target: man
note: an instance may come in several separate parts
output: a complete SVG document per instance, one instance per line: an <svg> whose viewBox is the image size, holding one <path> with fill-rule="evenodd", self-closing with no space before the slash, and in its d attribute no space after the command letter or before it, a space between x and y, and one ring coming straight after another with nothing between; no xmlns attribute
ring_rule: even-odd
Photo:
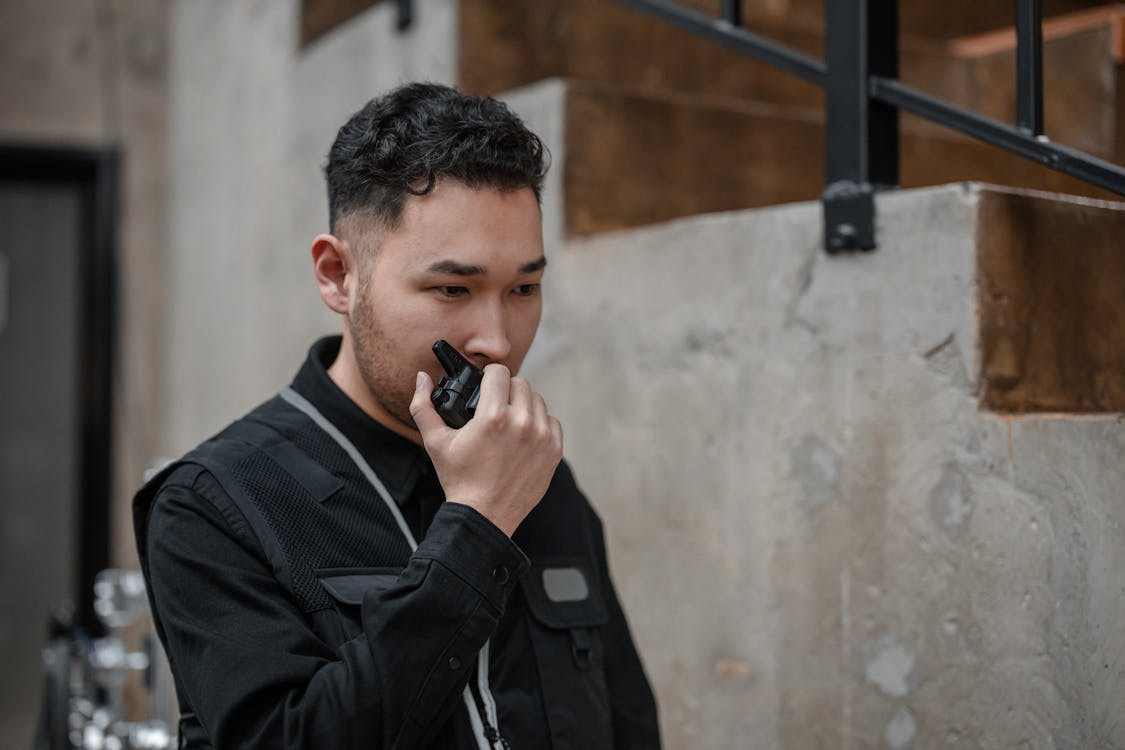
<svg viewBox="0 0 1125 750"><path fill-rule="evenodd" d="M291 386L168 468L139 492L134 502L135 528L158 633L169 656L180 700L182 748L576 748L659 748L655 704L608 574L602 528L562 460L562 429L539 395L517 374L537 330L545 265L538 200L545 167L542 143L502 104L433 85L413 84L370 102L340 129L326 166L332 232L315 237L311 248L315 278L323 301L343 318L343 335L317 341ZM484 370L475 417L458 430L444 424L429 396L442 371L430 348L441 338Z"/></svg>

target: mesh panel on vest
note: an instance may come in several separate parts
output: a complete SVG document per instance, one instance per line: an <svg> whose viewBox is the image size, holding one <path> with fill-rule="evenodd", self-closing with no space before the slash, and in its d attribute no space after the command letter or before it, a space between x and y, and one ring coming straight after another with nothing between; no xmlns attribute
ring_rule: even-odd
<svg viewBox="0 0 1125 750"><path fill-rule="evenodd" d="M329 608L333 602L317 579L316 570L330 568L402 567L410 556L410 549L382 500L348 456L326 435L310 423L309 430L286 435L319 465L344 481L345 487L322 503L289 473L300 467L283 467L263 451L254 451L230 466L230 473L249 497L278 540L287 562L295 591L307 611Z"/></svg>

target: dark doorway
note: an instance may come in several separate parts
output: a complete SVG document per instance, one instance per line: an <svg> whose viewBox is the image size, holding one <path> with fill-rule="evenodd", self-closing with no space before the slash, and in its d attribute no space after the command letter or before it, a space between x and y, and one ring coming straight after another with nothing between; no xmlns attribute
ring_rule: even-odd
<svg viewBox="0 0 1125 750"><path fill-rule="evenodd" d="M0 146L0 583L8 605L0 609L0 656L7 675L0 683L0 747L30 747L39 706L40 660L49 614L69 609L75 622L97 632L92 590L95 573L108 566L111 439L111 365L113 356L116 198L116 158L112 152Z"/></svg>

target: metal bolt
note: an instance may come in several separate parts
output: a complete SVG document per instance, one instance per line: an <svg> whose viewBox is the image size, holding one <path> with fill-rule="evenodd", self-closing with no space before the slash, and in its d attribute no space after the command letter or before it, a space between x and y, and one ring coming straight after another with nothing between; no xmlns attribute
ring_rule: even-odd
<svg viewBox="0 0 1125 750"><path fill-rule="evenodd" d="M857 233L854 225L847 223L841 223L836 226L829 240L830 247L835 250L841 250L853 245Z"/></svg>

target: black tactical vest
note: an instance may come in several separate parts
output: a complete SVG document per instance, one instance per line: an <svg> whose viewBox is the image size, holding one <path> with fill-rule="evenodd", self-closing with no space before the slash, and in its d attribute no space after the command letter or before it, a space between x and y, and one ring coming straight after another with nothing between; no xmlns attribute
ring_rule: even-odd
<svg viewBox="0 0 1125 750"><path fill-rule="evenodd" d="M372 587L387 586L409 561L410 547L385 504L345 451L310 419L280 397L275 397L162 471L139 491L134 500L134 523L142 569L148 579L146 544L149 512L164 480L179 467L196 464L211 473L226 492L231 506L220 509L229 522L248 526L279 583L308 617L319 637L333 649L361 633L360 606L364 593ZM535 660L553 750L599 750L613 745L601 631L608 620L607 575L600 563L598 522L564 462L559 468L544 498L523 523L513 539L532 561L517 590L523 607L504 616L524 616L532 647L526 658ZM430 747L477 748L464 710L455 712ZM181 723L181 734L199 736L201 728L189 718ZM157 632L164 641L158 611L153 613ZM497 685L498 700L503 700L503 685ZM515 740L512 750L523 750Z"/></svg>

